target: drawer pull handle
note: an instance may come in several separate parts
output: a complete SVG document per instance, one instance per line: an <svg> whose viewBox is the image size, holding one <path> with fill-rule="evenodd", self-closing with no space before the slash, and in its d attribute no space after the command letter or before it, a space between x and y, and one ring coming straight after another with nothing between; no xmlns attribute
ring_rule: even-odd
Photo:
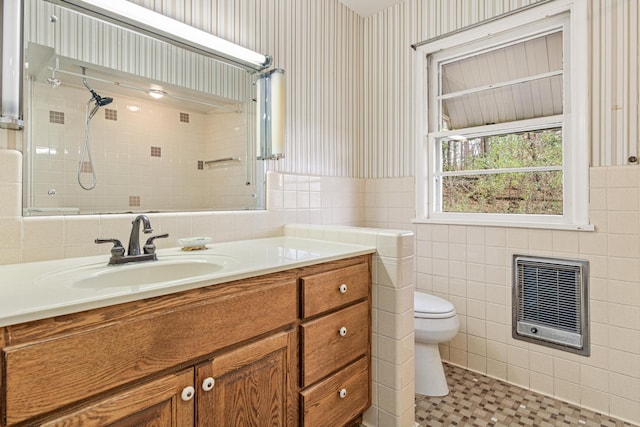
<svg viewBox="0 0 640 427"><path fill-rule="evenodd" d="M343 399L347 396L347 390L344 388L339 391L339 396L342 400Z"/></svg>
<svg viewBox="0 0 640 427"><path fill-rule="evenodd" d="M214 378L210 377L206 378L205 378L202 384L202 389L205 391L209 391L213 389L215 382Z"/></svg>
<svg viewBox="0 0 640 427"><path fill-rule="evenodd" d="M341 327L339 330L339 335L343 337L347 335L347 328L345 327Z"/></svg>
<svg viewBox="0 0 640 427"><path fill-rule="evenodd" d="M191 386L187 386L189 387L186 387L182 390L181 397L183 401L188 401L192 399L195 393L195 388Z"/></svg>
<svg viewBox="0 0 640 427"><path fill-rule="evenodd" d="M344 294L346 293L348 289L346 284L341 284L343 285L340 285L339 289L340 293Z"/></svg>

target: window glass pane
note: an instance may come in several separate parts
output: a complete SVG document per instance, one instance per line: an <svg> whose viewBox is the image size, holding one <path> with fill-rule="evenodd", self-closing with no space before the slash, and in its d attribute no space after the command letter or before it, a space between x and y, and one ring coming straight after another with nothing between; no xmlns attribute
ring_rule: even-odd
<svg viewBox="0 0 640 427"><path fill-rule="evenodd" d="M452 130L542 117L563 114L563 88L562 75L556 75L503 87L468 94L442 100L442 107L443 119L441 125L441 130Z"/></svg>
<svg viewBox="0 0 640 427"><path fill-rule="evenodd" d="M535 167L544 166L563 166L562 128L555 128L543 130L473 138L467 139L460 137L439 139L441 154L441 171L445 172Z"/></svg>
<svg viewBox="0 0 640 427"><path fill-rule="evenodd" d="M486 52L477 54L442 65L441 74L442 86L441 93L446 94L533 76L563 69L563 52L562 31L502 47Z"/></svg>
<svg viewBox="0 0 640 427"><path fill-rule="evenodd" d="M490 213L563 215L562 171L548 171L546 172L532 172L480 175L448 176L442 177L442 212Z"/></svg>
<svg viewBox="0 0 640 427"><path fill-rule="evenodd" d="M555 33L476 54L440 66L440 95L444 95L440 100L440 130L451 130L563 114L563 50L562 31ZM550 76L546 73L557 73Z"/></svg>

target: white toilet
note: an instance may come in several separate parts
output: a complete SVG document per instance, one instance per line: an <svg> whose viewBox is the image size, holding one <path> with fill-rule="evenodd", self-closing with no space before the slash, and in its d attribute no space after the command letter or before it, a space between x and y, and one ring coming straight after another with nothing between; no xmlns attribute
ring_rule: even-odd
<svg viewBox="0 0 640 427"><path fill-rule="evenodd" d="M454 307L452 303L436 296L416 291L414 295L415 356L416 393L429 396L446 396L449 392L439 351L438 344L449 341L455 337L459 327L459 321Z"/></svg>

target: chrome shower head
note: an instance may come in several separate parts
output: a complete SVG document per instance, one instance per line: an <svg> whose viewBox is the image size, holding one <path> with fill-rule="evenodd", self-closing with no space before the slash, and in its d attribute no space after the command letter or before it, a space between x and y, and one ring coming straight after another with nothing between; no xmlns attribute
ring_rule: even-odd
<svg viewBox="0 0 640 427"><path fill-rule="evenodd" d="M92 94L93 100L95 100L97 106L104 106L109 104L113 102L113 98L109 97L102 97L97 94L93 89L90 89L90 93Z"/></svg>
<svg viewBox="0 0 640 427"><path fill-rule="evenodd" d="M112 101L113 103L113 98L109 97L103 97L98 101L96 101L97 104L101 106L104 106L110 104Z"/></svg>
<svg viewBox="0 0 640 427"><path fill-rule="evenodd" d="M100 107L105 106L113 102L113 98L109 97L102 97L97 94L94 90L90 89L92 95L92 99L89 99L88 103L95 102L94 106L88 117L90 119L96 114Z"/></svg>
<svg viewBox="0 0 640 427"><path fill-rule="evenodd" d="M92 98L87 102L89 103L95 100L95 104L91 112L88 117L90 119L95 115L97 111L100 107L105 106L113 102L113 98L109 97L102 97L95 92L87 83L86 77L83 77L82 81L83 85L89 90L92 96ZM86 68L82 66L82 72L83 76L86 74Z"/></svg>

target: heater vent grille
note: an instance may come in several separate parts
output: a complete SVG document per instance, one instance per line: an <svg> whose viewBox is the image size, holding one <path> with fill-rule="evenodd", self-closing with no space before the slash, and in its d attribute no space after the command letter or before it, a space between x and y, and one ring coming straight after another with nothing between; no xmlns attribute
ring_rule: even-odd
<svg viewBox="0 0 640 427"><path fill-rule="evenodd" d="M588 261L572 260L514 255L513 270L513 321L512 330L514 338L528 341L585 355L589 355L588 328L588 297L587 293L588 275Z"/></svg>

